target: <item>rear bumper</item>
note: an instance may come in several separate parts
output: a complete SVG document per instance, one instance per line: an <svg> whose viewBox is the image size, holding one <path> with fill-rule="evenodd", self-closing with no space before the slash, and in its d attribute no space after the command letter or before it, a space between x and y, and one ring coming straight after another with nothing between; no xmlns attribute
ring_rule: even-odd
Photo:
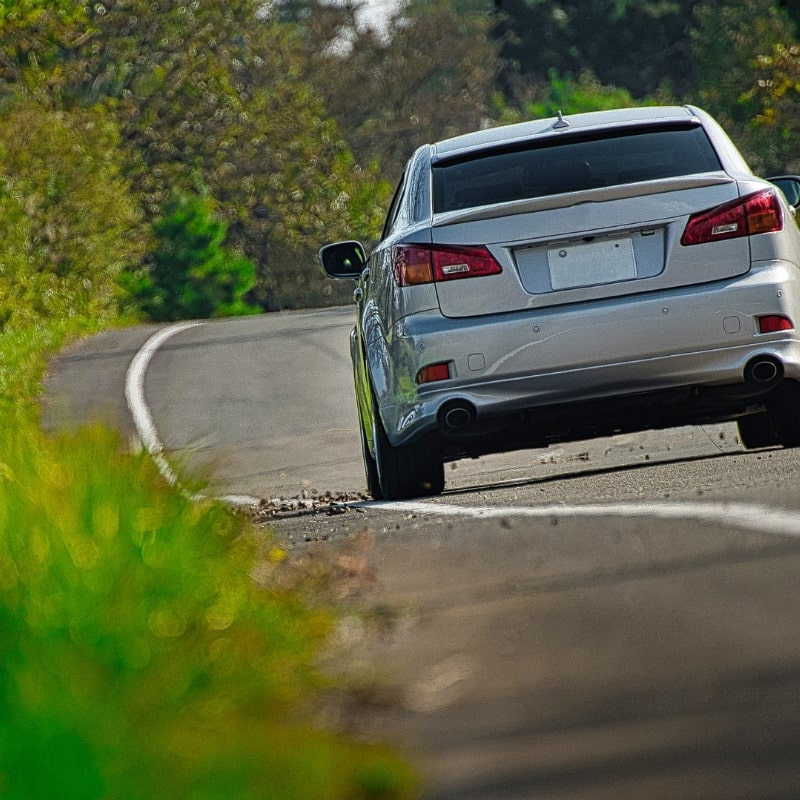
<svg viewBox="0 0 800 800"><path fill-rule="evenodd" d="M386 346L380 348L382 364L374 364L386 377L378 400L389 439L395 445L442 427L442 411L457 401L474 410L474 429L523 414L530 420L554 418L592 413L592 405L623 415L640 406L632 398L662 396L667 404L671 391L684 400L680 419L692 421L691 392L718 395L718 418L733 415L751 399L771 386L745 386L745 367L755 358L764 356L780 362L784 378L800 381L800 334L797 330L765 335L758 333L756 317L771 314L787 315L800 328L800 276L796 268L784 262L767 262L739 278L672 291L634 295L612 300L468 319L449 319L429 312L404 318L396 325ZM452 362L452 378L416 388L415 377L420 367L444 361ZM713 407L698 403L697 420L714 418ZM651 426L646 414L642 415L642 427Z"/></svg>

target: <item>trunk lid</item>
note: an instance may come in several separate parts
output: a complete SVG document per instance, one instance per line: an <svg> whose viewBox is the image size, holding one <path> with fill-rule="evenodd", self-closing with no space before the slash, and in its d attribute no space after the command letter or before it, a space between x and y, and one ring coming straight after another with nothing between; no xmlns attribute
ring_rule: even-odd
<svg viewBox="0 0 800 800"><path fill-rule="evenodd" d="M469 317L598 300L732 278L750 270L750 244L747 236L686 247L679 242L690 216L739 197L739 184L723 171L598 188L439 213L433 217L431 232L433 245L486 245L502 267L502 274L464 280L452 280L435 284L441 312L448 317Z"/></svg>

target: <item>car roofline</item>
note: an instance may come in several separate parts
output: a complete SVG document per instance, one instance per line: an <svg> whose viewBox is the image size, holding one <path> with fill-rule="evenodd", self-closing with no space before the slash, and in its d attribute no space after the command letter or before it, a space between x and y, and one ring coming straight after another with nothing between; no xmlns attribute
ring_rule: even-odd
<svg viewBox="0 0 800 800"><path fill-rule="evenodd" d="M635 108L618 109L547 118L491 128L464 134L431 144L430 149L431 162L435 163L457 159L498 147L513 147L518 144L573 134L589 133L594 130L610 131L616 129L690 123L701 124L700 111L691 106L647 106Z"/></svg>

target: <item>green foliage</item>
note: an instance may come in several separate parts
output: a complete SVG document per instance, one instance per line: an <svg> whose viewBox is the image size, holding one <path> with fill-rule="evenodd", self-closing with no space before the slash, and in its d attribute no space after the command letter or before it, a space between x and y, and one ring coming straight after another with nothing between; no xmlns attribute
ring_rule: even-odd
<svg viewBox="0 0 800 800"><path fill-rule="evenodd" d="M241 315L255 313L259 309L246 303L242 298L255 284L255 268L249 260L233 253L223 247L227 225L213 217L208 201L194 197L176 196L167 203L164 217L154 225L155 248L152 255L153 263L151 270L142 270L126 277L132 294L145 314L152 320L159 321Z"/></svg>
<svg viewBox="0 0 800 800"><path fill-rule="evenodd" d="M385 37L368 30L357 30L347 9L331 8L319 1L305 23L310 56L306 69L310 80L321 89L330 113L334 115L359 163L377 163L393 185L399 178L406 160L419 145L481 127L487 122L488 110L498 69L497 46L488 35L490 22L485 13L460 9L453 0L432 0L410 4L388 20ZM350 47L342 47L343 38L350 41Z"/></svg>
<svg viewBox="0 0 800 800"><path fill-rule="evenodd" d="M506 91L513 93L519 77L529 80L540 80L553 69L559 74L578 74L588 69L604 84L625 87L636 99L662 92L665 85L674 86L679 93L693 80L693 64L687 56L688 36L696 0L624 0L598 0L588 3L583 0L499 0L493 34L500 44L503 63L501 83ZM716 7L721 3L702 4Z"/></svg>
<svg viewBox="0 0 800 800"><path fill-rule="evenodd" d="M697 101L722 118L735 124L751 119L753 108L746 94L751 87L756 73L756 61L761 54L768 54L775 44L792 42L791 25L784 13L780 12L771 0L741 0L737 3L710 7L698 6L694 13L694 27L692 35L692 59L700 76L697 82Z"/></svg>
<svg viewBox="0 0 800 800"><path fill-rule="evenodd" d="M576 79L571 76L560 77L555 71L550 71L548 84L539 92L543 95L540 100L531 102L527 107L528 114L534 118L553 117L560 111L565 115L586 112L633 106L637 104L626 90L613 86L604 86L590 73L584 72Z"/></svg>
<svg viewBox="0 0 800 800"><path fill-rule="evenodd" d="M273 255L290 251L292 264L307 282L321 284L314 255L320 239L350 232L350 197L373 193L369 233L379 231L382 194L379 178L371 168L355 164L335 123L326 112L317 89L303 77L308 54L295 26L284 25L268 17L260 0L221 3L204 0L189 4L161 4L156 14L150 0L128 0L93 20L97 30L75 54L85 68L64 90L82 104L102 103L113 111L123 133L133 189L151 222L163 215L165 203L174 192L208 195L229 224L228 237L231 245L255 263L261 292L277 292L278 274L284 267Z"/></svg>
<svg viewBox="0 0 800 800"><path fill-rule="evenodd" d="M29 418L35 406L44 370L44 364L41 354L55 352L69 336L96 330L96 325L89 320L43 320L33 325L0 331L0 422L4 431L14 426L19 418Z"/></svg>
<svg viewBox="0 0 800 800"><path fill-rule="evenodd" d="M299 270L312 289L309 298L325 295L314 255L321 239L352 234L350 197L371 197L366 236L377 235L382 220L384 189L375 168L354 162L341 134L323 106L319 93L304 76L308 53L296 26L281 24L269 16L261 0L242 0L223 4L210 0L182 4L127 0L123 3L18 2L0 21L0 96L14 94L68 117L90 111L112 118L122 135L112 150L123 165L136 206L145 213L137 233L147 233L174 192L210 196L229 224L228 237L232 246L255 263L261 294L285 295L278 276ZM274 259L273 252L289 253L292 271ZM353 213L360 213L364 205L354 198Z"/></svg>
<svg viewBox="0 0 800 800"><path fill-rule="evenodd" d="M50 111L22 98L8 102L0 115L0 216L3 220L4 235L0 241L0 325L28 325L41 318L57 319L83 317L100 320L113 318L117 313L118 276L126 266L140 260L144 249L143 236L136 230L141 218L128 193L118 153L119 138L113 122L100 112L88 111L68 114Z"/></svg>
<svg viewBox="0 0 800 800"><path fill-rule="evenodd" d="M147 455L124 456L116 438L96 428L48 441L31 425L19 424L6 431L0 445L0 671L0 795L11 800L48 800L224 798L399 798L412 796L413 782L406 768L381 748L357 745L311 729L303 720L302 703L323 681L312 665L332 626L331 613L308 606L300 593L269 589L269 575L280 566L280 550L260 547L253 530L219 505L194 503L163 482ZM260 585L251 579L256 563L264 582Z"/></svg>
<svg viewBox="0 0 800 800"><path fill-rule="evenodd" d="M72 43L89 34L88 1L84 0L0 0L0 84L22 84L34 94L45 95L40 90L59 78L65 67L63 56L70 48Z"/></svg>
<svg viewBox="0 0 800 800"><path fill-rule="evenodd" d="M793 26L786 13L770 0L741 0L735 4L725 4L710 9L700 4L695 11L695 32L693 38L692 53L700 78L696 90L696 101L705 107L727 127L753 168L763 173L774 171L783 172L797 157L796 133L791 133L797 111L796 102L784 102L784 77L791 72L791 57L785 57L794 47Z"/></svg>
<svg viewBox="0 0 800 800"><path fill-rule="evenodd" d="M797 111L800 98L800 47L793 45L775 44L771 49L759 57L757 62L758 78L751 90L745 97L746 101L756 106L757 112L745 131L746 140L754 152L754 161L764 174L795 173L800 169L800 154L797 149L800 138L800 116Z"/></svg>

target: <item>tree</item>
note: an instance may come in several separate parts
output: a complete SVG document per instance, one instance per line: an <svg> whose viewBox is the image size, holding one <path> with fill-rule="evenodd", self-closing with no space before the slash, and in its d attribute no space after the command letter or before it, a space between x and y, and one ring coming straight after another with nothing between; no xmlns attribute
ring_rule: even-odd
<svg viewBox="0 0 800 800"><path fill-rule="evenodd" d="M757 77L748 96L758 107L758 112L748 129L748 139L761 145L757 162L763 173L796 173L800 168L800 154L797 149L800 138L800 114L797 109L800 98L800 46L777 43L757 59Z"/></svg>
<svg viewBox="0 0 800 800"><path fill-rule="evenodd" d="M87 0L13 0L13 2L0 2L0 85L11 85L16 89L21 84L30 90L39 88L44 74L48 81L63 73L65 65L65 55L87 34L89 21Z"/></svg>
<svg viewBox="0 0 800 800"><path fill-rule="evenodd" d="M155 243L151 269L134 271L128 278L131 292L149 318L157 321L228 316L254 313L259 310L242 299L255 283L255 269L252 262L225 249L226 225L213 217L209 201L198 198L178 195L170 199L165 206L165 215L154 225Z"/></svg>
<svg viewBox="0 0 800 800"><path fill-rule="evenodd" d="M754 168L759 171L781 170L797 149L790 119L795 116L791 104L783 103L791 83L791 53L794 48L793 26L786 14L771 0L740 0L734 4L720 3L697 6L691 52L698 76L694 94L697 102L717 117L729 131Z"/></svg>
<svg viewBox="0 0 800 800"><path fill-rule="evenodd" d="M73 89L83 103L106 103L119 119L131 164L129 175L150 219L156 219L172 191L209 195L228 224L229 243L257 264L258 284L255 295L266 309L281 307L280 265L273 259L276 252L291 261L292 272L304 275L300 288L318 294L325 282L313 256L324 239L350 232L350 219L356 210L368 232L378 233L385 192L374 172L355 163L334 122L327 115L320 96L303 77L304 47L295 27L270 19L261 0L239 0L223 4L208 0L182 5L162 3L156 14L150 0L116 0L96 22L97 32L81 49L87 65L84 81Z"/></svg>
<svg viewBox="0 0 800 800"><path fill-rule="evenodd" d="M388 19L385 35L355 26L355 6L331 9L319 2L305 24L313 55L309 63L308 78L319 87L355 155L361 163L375 162L393 183L399 178L403 165L417 146L484 126L492 121L494 85L498 67L496 46L488 39L489 19L485 14L459 12L450 0L413 3Z"/></svg>
<svg viewBox="0 0 800 800"><path fill-rule="evenodd" d="M103 321L117 314L118 278L125 268L140 261L146 244L140 228L140 215L123 178L118 148L120 139L113 122L102 112L85 111L68 115L44 109L29 99L6 100L0 115L0 210L4 225L4 235L0 241L0 321L15 326L41 318L85 317Z"/></svg>
<svg viewBox="0 0 800 800"><path fill-rule="evenodd" d="M589 3L578 0L495 0L497 14L492 36L501 44L500 55L504 63L500 87L513 94L516 80L543 80L552 70L561 75L578 75L587 70L591 71L601 83L623 87L637 98L665 92L669 86L680 95L692 78L692 62L687 57L688 41L687 36L694 0L635 0L599 0Z"/></svg>
<svg viewBox="0 0 800 800"><path fill-rule="evenodd" d="M547 81L538 81L527 84L520 82L517 95L511 108L506 111L504 121L517 122L522 119L553 117L560 111L564 114L577 114L587 111L600 111L610 108L623 108L633 106L637 104L626 90L615 86L603 86L589 71L583 72L575 79L570 75L561 77L553 69Z"/></svg>
<svg viewBox="0 0 800 800"><path fill-rule="evenodd" d="M328 286L317 267L315 253L324 239L351 234L350 220L355 216L367 235L378 235L388 189L371 166L356 164L317 92L303 79L304 45L296 26L277 22L261 0L238 0L222 4L209 0L181 4L147 0L104 0L100 3L80 3L67 15L68 4L27 3L12 25L0 26L0 57L6 66L0 90L23 92L51 110L67 113L103 108L119 125L127 178L148 222L156 221L172 191L208 195L228 224L229 243L257 264L258 284L255 294L270 309L290 300L282 290L279 273L290 265L274 261L275 253L291 262L291 273L305 276L295 287L308 297L324 298Z"/></svg>

